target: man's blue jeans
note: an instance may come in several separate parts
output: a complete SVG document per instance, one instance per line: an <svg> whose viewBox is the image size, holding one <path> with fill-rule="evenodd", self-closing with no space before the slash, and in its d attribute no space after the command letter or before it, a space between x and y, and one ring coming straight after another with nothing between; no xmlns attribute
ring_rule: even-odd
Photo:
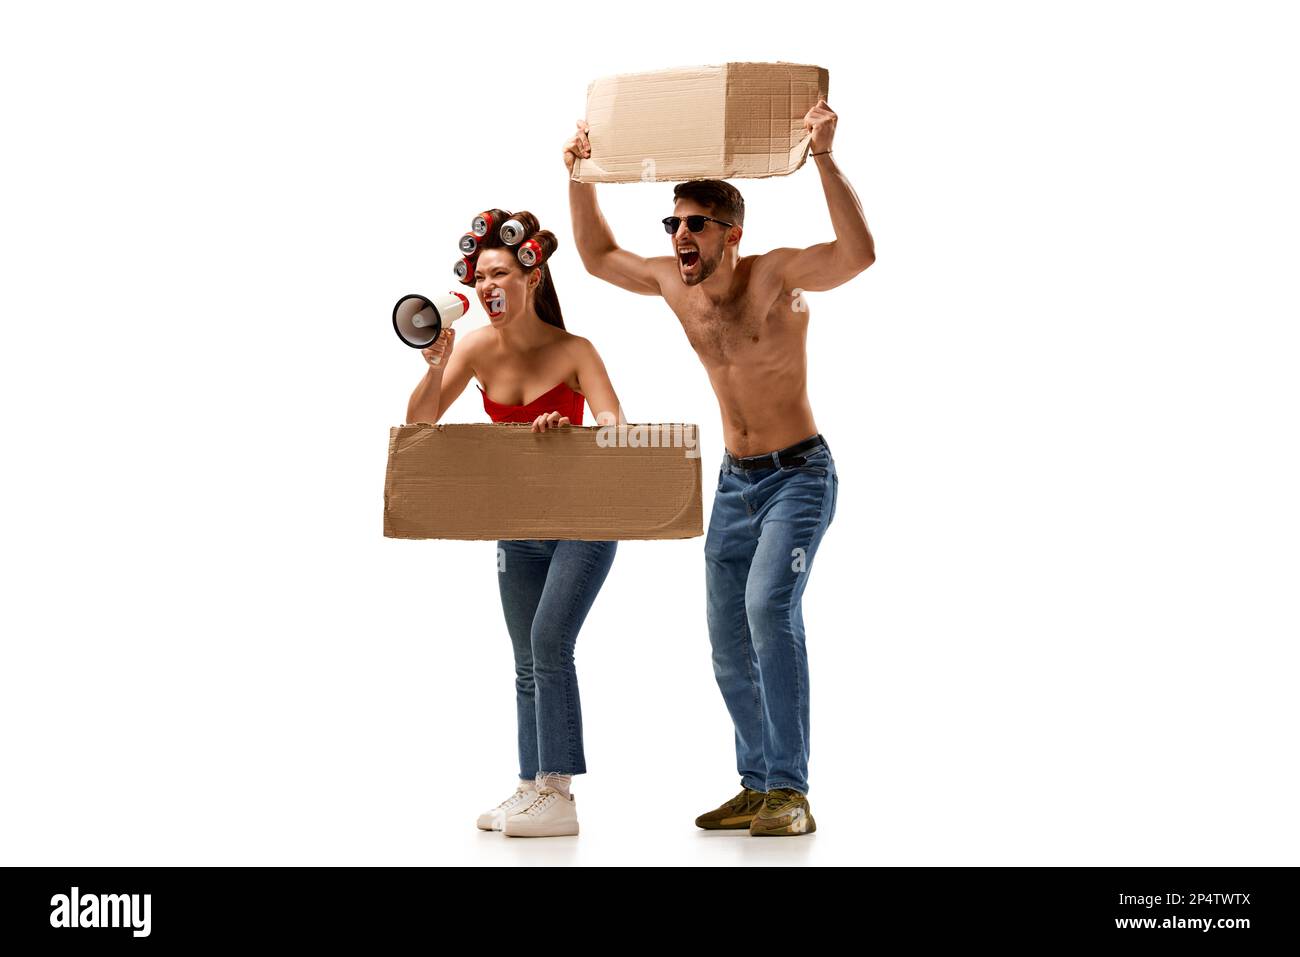
<svg viewBox="0 0 1300 957"><path fill-rule="evenodd" d="M617 549L617 541L525 540L498 541L498 569L501 601L515 656L519 778L533 780L539 773L578 774L586 772L580 701L574 658L576 637L611 567Z"/></svg>
<svg viewBox="0 0 1300 957"><path fill-rule="evenodd" d="M724 454L705 545L708 621L715 676L734 724L737 767L743 786L762 791L783 788L808 793L809 722L809 680L801 602L818 545L834 516L839 481L828 446L822 445L805 454L803 465L743 469L733 466Z"/></svg>

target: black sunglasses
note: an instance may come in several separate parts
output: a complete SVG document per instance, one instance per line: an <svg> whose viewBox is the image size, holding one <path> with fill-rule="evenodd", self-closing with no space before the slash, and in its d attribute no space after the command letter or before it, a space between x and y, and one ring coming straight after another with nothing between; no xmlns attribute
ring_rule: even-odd
<svg viewBox="0 0 1300 957"><path fill-rule="evenodd" d="M715 222L729 228L735 224L703 215L690 215L685 217L671 216L664 218L662 222L667 233L675 234L684 218L689 232L698 233L704 229L707 222Z"/></svg>

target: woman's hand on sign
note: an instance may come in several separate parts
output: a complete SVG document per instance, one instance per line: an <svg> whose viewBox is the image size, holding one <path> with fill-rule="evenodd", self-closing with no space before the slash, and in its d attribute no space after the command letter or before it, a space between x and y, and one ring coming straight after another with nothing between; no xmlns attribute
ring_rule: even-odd
<svg viewBox="0 0 1300 957"><path fill-rule="evenodd" d="M568 426L572 423L569 418L561 415L557 410L553 412L542 414L534 421L531 430L535 432L542 432L555 429L564 426Z"/></svg>

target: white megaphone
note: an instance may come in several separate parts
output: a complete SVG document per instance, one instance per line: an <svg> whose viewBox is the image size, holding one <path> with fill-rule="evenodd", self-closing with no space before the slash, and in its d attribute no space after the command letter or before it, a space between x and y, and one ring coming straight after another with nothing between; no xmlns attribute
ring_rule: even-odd
<svg viewBox="0 0 1300 957"><path fill-rule="evenodd" d="M455 292L449 292L431 299L417 294L406 295L397 301L393 311L393 325L398 336L408 346L419 349L427 348L437 340L443 329L449 327L469 310L469 300L465 295Z"/></svg>

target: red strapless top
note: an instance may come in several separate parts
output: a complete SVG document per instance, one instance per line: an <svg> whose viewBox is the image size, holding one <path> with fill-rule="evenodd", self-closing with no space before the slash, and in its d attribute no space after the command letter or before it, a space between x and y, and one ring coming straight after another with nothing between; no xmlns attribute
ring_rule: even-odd
<svg viewBox="0 0 1300 957"><path fill-rule="evenodd" d="M507 422L532 423L539 415L555 411L568 418L572 425L581 425L585 397L562 382L526 405L508 405L491 400L481 386L477 386L482 395L485 410L493 422Z"/></svg>

